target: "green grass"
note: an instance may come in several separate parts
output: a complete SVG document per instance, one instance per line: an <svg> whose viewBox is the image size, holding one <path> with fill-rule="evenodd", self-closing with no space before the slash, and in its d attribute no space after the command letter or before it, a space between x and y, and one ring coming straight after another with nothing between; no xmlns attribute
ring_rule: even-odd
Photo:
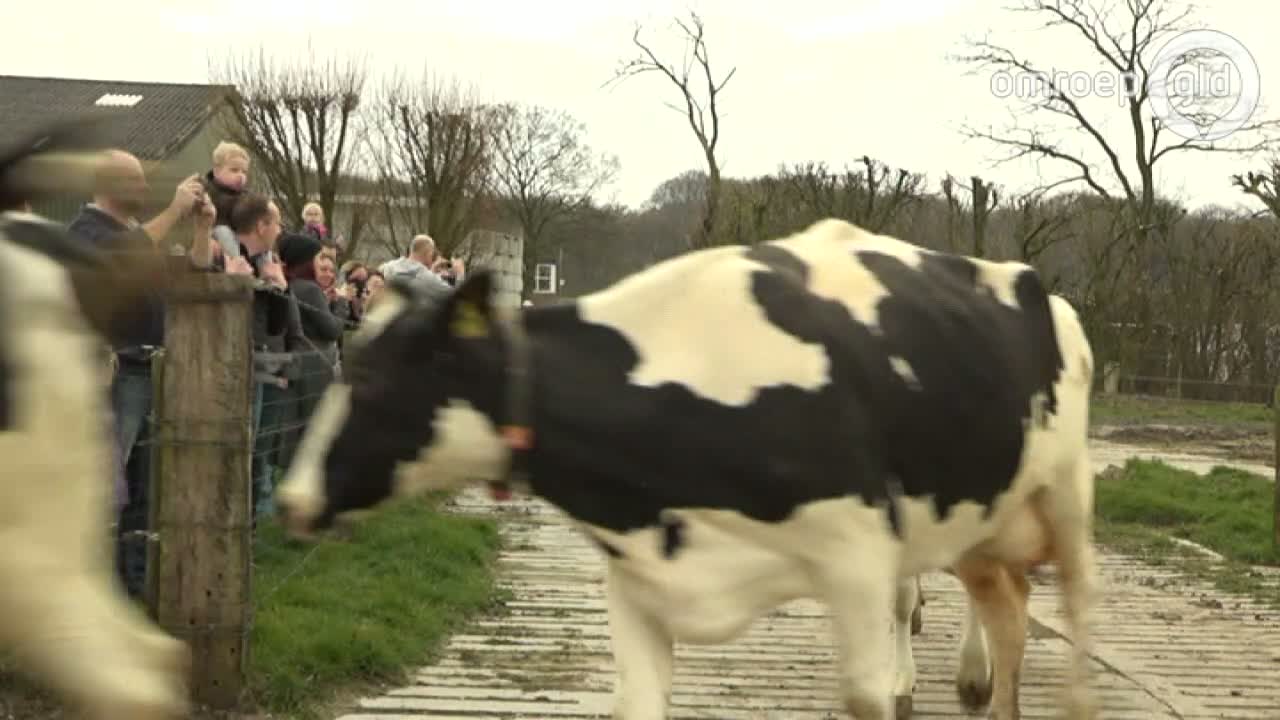
<svg viewBox="0 0 1280 720"><path fill-rule="evenodd" d="M1273 545L1272 532L1273 485L1266 478L1230 468L1218 467L1203 476L1158 462L1132 459L1118 473L1098 475L1096 487L1097 536L1102 543L1155 564L1172 565L1189 575L1210 581L1224 591L1246 594L1280 608L1280 587L1276 579L1249 566L1258 565L1280 566L1280 554ZM1171 537L1189 540L1224 556L1225 562L1218 562L1172 541Z"/></svg>
<svg viewBox="0 0 1280 720"><path fill-rule="evenodd" d="M1179 425L1186 424L1193 425L1210 424L1244 426L1256 426L1263 430L1274 424L1274 412L1262 404L1234 402L1219 402L1127 395L1096 395L1091 399L1090 418L1093 425L1152 423Z"/></svg>
<svg viewBox="0 0 1280 720"><path fill-rule="evenodd" d="M461 621L474 612L492 606L495 598L491 566L499 545L499 535L493 521L443 514L434 508L439 499L399 501L354 524L347 536L311 545L289 541L274 523L260 524L255 551L254 595L255 607L249 674L253 699L265 710L289 718L312 718L342 692L373 684L404 681L407 670L431 660Z"/></svg>

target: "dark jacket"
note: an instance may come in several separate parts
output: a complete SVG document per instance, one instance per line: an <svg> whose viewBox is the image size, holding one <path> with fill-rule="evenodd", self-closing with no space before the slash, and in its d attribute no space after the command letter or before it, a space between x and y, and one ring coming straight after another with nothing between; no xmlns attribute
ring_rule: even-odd
<svg viewBox="0 0 1280 720"><path fill-rule="evenodd" d="M126 313L109 333L108 340L123 362L144 362L147 355L142 346L163 347L165 335L165 308L161 291L157 290L148 293L143 301ZM155 244L143 228L126 226L102 210L90 204L85 204L67 228L70 235L94 249L104 253L126 253L155 252Z"/></svg>
<svg viewBox="0 0 1280 720"><path fill-rule="evenodd" d="M269 289L255 289L253 306L253 340L255 347L265 347L270 341L270 336L282 335L286 330L290 314L289 299L283 290ZM241 243L241 255L247 259L253 269L253 276L261 280L261 267L266 254L249 255L247 248Z"/></svg>
<svg viewBox="0 0 1280 720"><path fill-rule="evenodd" d="M323 291L313 280L295 277L290 283L290 293L296 297L303 337L291 341L287 349L299 357L295 362L298 371L296 376L290 375L290 396L294 403L292 410L294 430L286 436L281 456L281 465L290 464L306 425L323 393L330 383L336 379L335 367L338 360L337 340L341 337L349 317L349 304L344 300L335 301L331 306Z"/></svg>
<svg viewBox="0 0 1280 720"><path fill-rule="evenodd" d="M339 299L331 303L317 283L308 279L296 278L289 284L293 295L297 298L303 335L322 351L332 350L346 328L351 316L350 303L344 299Z"/></svg>
<svg viewBox="0 0 1280 720"><path fill-rule="evenodd" d="M225 186L217 182L211 169L201 178L201 182L209 199L213 204L217 213L215 224L220 225L229 225L232 208L243 193L239 190Z"/></svg>

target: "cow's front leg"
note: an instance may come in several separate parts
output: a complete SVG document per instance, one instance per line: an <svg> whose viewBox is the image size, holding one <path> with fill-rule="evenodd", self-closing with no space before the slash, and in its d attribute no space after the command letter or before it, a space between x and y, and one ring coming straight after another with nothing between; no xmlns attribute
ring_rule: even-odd
<svg viewBox="0 0 1280 720"><path fill-rule="evenodd" d="M179 641L156 634L141 637L117 618L131 611L128 600L102 577L84 570L24 559L29 548L22 547L0 566L4 576L23 580L0 585L0 644L14 649L18 665L38 677L64 697L83 707L92 720L176 720L188 714L181 674L186 649Z"/></svg>
<svg viewBox="0 0 1280 720"><path fill-rule="evenodd" d="M611 640L617 673L613 714L614 720L665 720L671 685L673 654L672 638L656 619L637 604L634 593L642 591L642 587L629 582L615 561L610 561L607 579L607 600Z"/></svg>
<svg viewBox="0 0 1280 720"><path fill-rule="evenodd" d="M896 647L896 675L894 687L895 713L897 720L907 720L912 716L913 696L916 680L916 668L913 657L911 637L914 619L919 608L919 576L899 579L896 593L894 634Z"/></svg>
<svg viewBox="0 0 1280 720"><path fill-rule="evenodd" d="M895 663L887 661L894 656L893 636L895 597L898 587L896 568L885 559L893 556L892 549L882 548L832 552L817 573L822 595L830 609L838 656L840 689L847 712L857 720L891 720L894 716L893 701Z"/></svg>

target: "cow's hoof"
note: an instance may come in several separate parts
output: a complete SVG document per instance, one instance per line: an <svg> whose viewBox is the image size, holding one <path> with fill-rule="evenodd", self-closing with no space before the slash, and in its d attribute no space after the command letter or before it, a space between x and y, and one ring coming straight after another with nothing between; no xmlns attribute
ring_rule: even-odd
<svg viewBox="0 0 1280 720"><path fill-rule="evenodd" d="M958 697L963 707L970 712L977 712L989 705L992 697L992 679L989 675L985 681L963 680L957 681L957 691Z"/></svg>
<svg viewBox="0 0 1280 720"><path fill-rule="evenodd" d="M909 695L895 697L895 716L896 720L910 720L913 712L913 697Z"/></svg>

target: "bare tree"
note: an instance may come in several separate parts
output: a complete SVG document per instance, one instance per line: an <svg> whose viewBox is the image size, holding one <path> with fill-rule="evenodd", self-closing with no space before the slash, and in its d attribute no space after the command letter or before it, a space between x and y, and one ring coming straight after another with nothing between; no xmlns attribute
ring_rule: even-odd
<svg viewBox="0 0 1280 720"><path fill-rule="evenodd" d="M803 163L781 168L778 174L779 181L785 185L789 200L804 208L804 224L828 217L835 217L847 220L874 232L883 232L909 207L919 202L923 193L924 177L903 169L894 169L865 155L859 159L860 169L847 166L840 172L831 171L825 163Z"/></svg>
<svg viewBox="0 0 1280 720"><path fill-rule="evenodd" d="M1249 172L1232 176L1232 184L1240 189L1244 193L1254 197L1263 202L1267 209L1275 218L1280 219L1280 159L1272 159L1266 171L1262 172Z"/></svg>
<svg viewBox="0 0 1280 720"><path fill-rule="evenodd" d="M487 191L492 163L490 126L496 110L478 102L469 86L425 73L420 80L410 81L400 77L389 78L378 90L373 106L369 149L380 185L381 222L387 230L384 236L393 255L403 255L415 234L426 232L432 236L441 252L450 255L489 210Z"/></svg>
<svg viewBox="0 0 1280 720"><path fill-rule="evenodd" d="M988 257L988 241L987 230L992 213L999 204L999 194L995 187L976 175L971 177L971 185L966 185L958 182L949 174L941 181L941 189L949 210L947 229L948 246L952 252L965 252L980 258ZM962 248L957 241L957 228L965 218L971 222L971 243L968 248ZM956 186L967 192L968 200L962 198L956 191Z"/></svg>
<svg viewBox="0 0 1280 720"><path fill-rule="evenodd" d="M700 208L704 205L708 181L707 174L700 170L689 170L662 182L656 187L645 203L646 208L661 208L671 206L696 206Z"/></svg>
<svg viewBox="0 0 1280 720"><path fill-rule="evenodd" d="M1164 119L1150 112L1147 103L1173 70L1167 65L1153 66L1164 40L1186 28L1191 9L1174 10L1168 0L1127 0L1121 4L1099 0L1023 0L1013 9L1044 19L1043 28L1064 28L1072 32L1095 57L1122 79L1123 107L1132 137L1117 139L1105 135L1100 120L1085 112L1078 99L1037 64L1010 49L987 41L969 42L970 50L958 58L977 67L1037 81L1037 96L1028 100L1027 115L1065 121L1066 135L1085 137L1087 150L1069 147L1063 140L1049 137L1054 132L1022 122L998 131L964 128L965 135L987 141L1009 151L1000 163L1024 157L1059 165L1069 172L1061 183L1082 183L1104 198L1119 197L1132 217L1121 231L1133 241L1148 238L1155 229L1157 197L1155 182L1156 166L1163 158L1179 152L1216 152L1253 153L1273 144L1276 120L1248 122L1225 141L1204 143L1191 139L1173 140ZM1173 66L1206 62L1202 53L1192 51L1174 59Z"/></svg>
<svg viewBox="0 0 1280 720"><path fill-rule="evenodd" d="M1024 193L1015 198L1010 209L1014 218L1012 233L1014 245L1014 259L1026 263L1035 263L1048 251L1060 242L1072 237L1070 226L1071 212L1070 205L1061 198L1045 198L1045 190L1041 188ZM1050 275L1047 280L1049 287L1056 288L1057 276Z"/></svg>
<svg viewBox="0 0 1280 720"><path fill-rule="evenodd" d="M565 112L538 106L518 106L509 104L500 107L491 125L493 165L491 187L524 234L524 271L526 288L533 288L533 270L543 248L548 225L590 204L594 195L617 176L618 164L616 157L594 152L586 142L586 126Z"/></svg>
<svg viewBox="0 0 1280 720"><path fill-rule="evenodd" d="M721 197L721 173L716 151L720 137L720 112L717 104L719 95L736 72L736 67L717 80L711 67L703 22L697 14L691 11L689 21L675 19L675 23L685 38L686 51L680 67L662 61L640 38L641 29L637 24L632 40L640 52L639 56L623 64L610 82L621 81L631 77L656 72L667 78L681 92L683 107L667 103L672 108L684 114L702 150L707 165L708 181L701 227L689 244L694 248L714 243L715 228Z"/></svg>
<svg viewBox="0 0 1280 720"><path fill-rule="evenodd" d="M254 158L254 171L265 178L269 191L280 205L287 222L300 222L302 207L313 198L321 205L329 222L333 224L336 200L357 161L356 152L363 130L360 115L368 72L365 61L329 59L320 61L311 50L306 57L285 63L268 58L264 48L244 55L227 57L220 66L210 62L213 81L235 85L238 91L231 101L232 116L223 129L231 140L247 148ZM349 238L345 251L352 252L359 236Z"/></svg>

